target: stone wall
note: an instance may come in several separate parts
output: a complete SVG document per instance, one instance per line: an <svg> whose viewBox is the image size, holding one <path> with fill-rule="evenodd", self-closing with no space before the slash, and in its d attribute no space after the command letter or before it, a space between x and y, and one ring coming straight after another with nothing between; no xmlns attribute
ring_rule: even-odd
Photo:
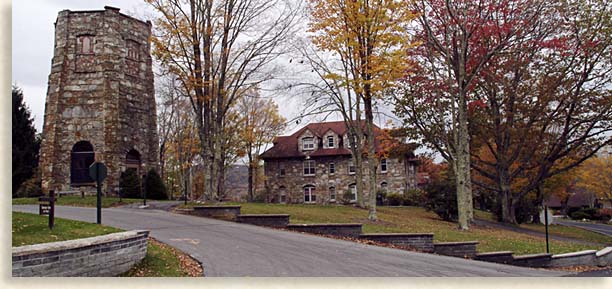
<svg viewBox="0 0 612 289"><path fill-rule="evenodd" d="M433 233L426 233L422 234L416 233L373 233L371 234L362 234L360 238L377 242L383 243L387 243L395 245L411 247L423 252L434 252L433 239Z"/></svg>
<svg viewBox="0 0 612 289"><path fill-rule="evenodd" d="M335 224L328 223L324 224L289 224L286 228L291 230L310 233L318 234L339 236L357 238L361 235L362 231L362 224L356 223L341 223Z"/></svg>
<svg viewBox="0 0 612 289"><path fill-rule="evenodd" d="M55 44L48 84L40 159L41 163L43 189L70 190L71 149L78 141L87 141L94 147L95 161L104 162L108 168L105 192L116 190L121 172L126 169L126 153L133 149L139 152L141 163L139 169L141 175L151 168L158 168L158 146L152 66L150 51L151 24L119 13L119 8L106 7L100 11L76 11L64 10L59 12L55 25ZM93 41L93 53L83 53L79 40L88 35ZM136 52L136 57L128 57L128 43L132 43L132 53Z"/></svg>
<svg viewBox="0 0 612 289"><path fill-rule="evenodd" d="M434 243L434 253L442 255L460 257L467 258L471 258L475 257L477 252L476 247L478 243L477 241L468 241L466 242L454 242Z"/></svg>
<svg viewBox="0 0 612 289"><path fill-rule="evenodd" d="M343 195L355 181L355 174L349 173L350 156L327 156L310 159L316 162L315 176L304 176L303 171L304 160L295 158L291 159L275 159L266 160L265 164L266 186L271 194L269 202L280 202L280 194L285 191L286 197L286 203L304 203L304 187L308 185L314 185L316 194L316 203L325 204L341 203ZM415 173L416 169L413 164L404 159L397 159L391 158L387 160L387 173L378 173L377 180L378 190L383 182L387 184L387 191L403 194L407 187L416 187L416 177L410 177L410 170ZM334 163L335 173L329 173L329 163ZM335 199L331 198L330 188L335 187ZM283 169L285 174L281 175L280 170ZM363 178L367 178L367 173Z"/></svg>
<svg viewBox="0 0 612 289"><path fill-rule="evenodd" d="M88 238L73 240L16 247L12 248L12 277L34 277L38 276L55 277L77 276L82 277L107 277L116 276L127 271L146 256L147 248L147 238L150 231L129 231Z"/></svg>
<svg viewBox="0 0 612 289"><path fill-rule="evenodd" d="M205 217L217 218L227 220L236 220L238 215L240 215L241 206L195 206L191 212L191 214L198 216Z"/></svg>
<svg viewBox="0 0 612 289"><path fill-rule="evenodd" d="M237 222L250 224L254 225L271 227L282 228L286 227L289 223L290 214L241 214L237 216Z"/></svg>
<svg viewBox="0 0 612 289"><path fill-rule="evenodd" d="M514 253L511 251L500 251L498 252L492 252L482 253L476 254L475 259L477 260L489 262L506 264L510 264L514 261L512 254Z"/></svg>

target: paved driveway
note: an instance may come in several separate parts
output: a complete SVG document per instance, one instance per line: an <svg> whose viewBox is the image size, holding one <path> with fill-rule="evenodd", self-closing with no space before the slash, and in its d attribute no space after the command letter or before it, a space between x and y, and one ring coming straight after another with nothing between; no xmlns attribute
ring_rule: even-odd
<svg viewBox="0 0 612 289"><path fill-rule="evenodd" d="M373 246L304 234L192 216L174 214L160 210L146 210L134 208L112 208L103 210L102 223L108 225L125 229L151 229L151 236L161 241L190 254L203 263L205 275L233 277L250 276L284 277L337 276L389 277L396 276L559 276L567 273L496 264ZM55 211L58 217L95 222L95 209L57 206ZM37 206L13 206L13 211L37 212Z"/></svg>
<svg viewBox="0 0 612 289"><path fill-rule="evenodd" d="M581 222L572 221L563 219L555 219L555 222L563 225L577 227L596 232L612 237L612 229L612 225L600 224ZM610 240L610 244L612 244L612 238Z"/></svg>

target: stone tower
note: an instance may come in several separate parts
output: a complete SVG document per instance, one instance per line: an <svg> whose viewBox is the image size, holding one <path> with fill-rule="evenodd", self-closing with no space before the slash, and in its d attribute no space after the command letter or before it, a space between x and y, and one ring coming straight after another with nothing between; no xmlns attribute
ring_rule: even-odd
<svg viewBox="0 0 612 289"><path fill-rule="evenodd" d="M43 190L73 190L78 187L91 186L94 182L88 175L88 166L95 161L103 162L108 168L108 176L105 182L105 192L117 192L121 172L127 169L136 170L141 177L151 168L158 169L158 140L156 126L156 114L150 46L151 24L120 13L119 9L107 6L103 11L76 11L64 10L59 12L55 25L55 43L51 71L49 76L44 119L43 135L40 160L41 164Z"/></svg>

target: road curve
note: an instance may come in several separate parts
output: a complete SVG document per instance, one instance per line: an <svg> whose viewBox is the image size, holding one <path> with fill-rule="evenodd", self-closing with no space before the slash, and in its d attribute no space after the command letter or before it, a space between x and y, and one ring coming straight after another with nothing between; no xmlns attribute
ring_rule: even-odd
<svg viewBox="0 0 612 289"><path fill-rule="evenodd" d="M192 216L180 215L158 210L146 210L134 208L112 208L103 210L102 224L129 230L134 229L146 229L151 231L151 236L161 241L188 253L203 263L205 276L241 277L246 276L284 277L334 277L357 276L363 277L456 276L560 276L568 272L562 272L518 267L407 251L374 246L298 233ZM95 208L84 208L56 206L56 217L95 222ZM13 211L37 213L37 206L14 205Z"/></svg>
<svg viewBox="0 0 612 289"><path fill-rule="evenodd" d="M580 222L563 219L556 219L555 222L562 225L576 227L595 232L612 237L612 225L592 223ZM610 240L612 243L612 238Z"/></svg>

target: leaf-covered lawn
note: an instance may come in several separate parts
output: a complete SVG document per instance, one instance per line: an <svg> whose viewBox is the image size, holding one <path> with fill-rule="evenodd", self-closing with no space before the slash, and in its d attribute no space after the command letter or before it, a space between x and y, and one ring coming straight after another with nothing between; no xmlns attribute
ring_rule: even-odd
<svg viewBox="0 0 612 289"><path fill-rule="evenodd" d="M83 207L97 207L97 196L86 196L84 199L79 196L72 195L70 196L64 196L57 198L56 205L72 206ZM105 208L114 207L128 204L137 203L143 203L142 199L130 199L122 198L120 203L120 199L116 197L102 197L102 207ZM12 205L26 205L39 204L38 198L16 198L12 200Z"/></svg>
<svg viewBox="0 0 612 289"><path fill-rule="evenodd" d="M363 229L364 233L394 232L417 233L434 233L434 242L466 241L479 241L478 252L507 251L512 251L516 254L544 253L546 249L545 239L543 238L501 229L472 226L468 232L458 230L455 223L443 221L434 213L418 207L378 207L379 222L372 222L367 219L367 210L349 206L295 205L251 203L240 203L242 214L264 214L285 213L291 215L290 223L352 223L356 222L364 224ZM600 249L604 247L604 243L597 241L602 246L596 246L551 240L551 253L556 254L591 249Z"/></svg>

